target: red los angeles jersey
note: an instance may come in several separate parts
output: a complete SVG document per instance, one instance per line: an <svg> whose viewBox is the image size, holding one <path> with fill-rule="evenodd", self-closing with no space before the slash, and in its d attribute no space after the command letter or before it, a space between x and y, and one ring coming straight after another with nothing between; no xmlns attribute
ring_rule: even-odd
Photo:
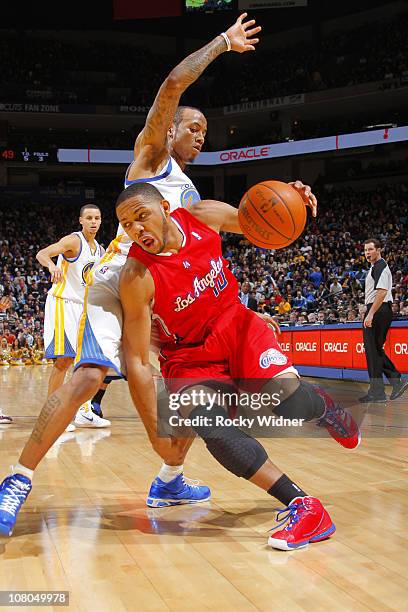
<svg viewBox="0 0 408 612"><path fill-rule="evenodd" d="M202 343L210 332L219 315L224 313L227 308L239 302L237 281L228 268L228 262L222 258L221 241L219 234L198 220L185 209L180 208L171 213L171 217L183 234L183 243L179 252L171 255L162 254L156 255L148 253L133 242L128 255L140 261L149 269L155 284L155 293L153 311L153 317L159 324L161 340L164 348L171 345L183 346Z"/></svg>

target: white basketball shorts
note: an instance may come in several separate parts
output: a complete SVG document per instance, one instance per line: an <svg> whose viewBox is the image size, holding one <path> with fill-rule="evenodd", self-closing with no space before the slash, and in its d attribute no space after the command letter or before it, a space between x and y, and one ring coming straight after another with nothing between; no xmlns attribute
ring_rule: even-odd
<svg viewBox="0 0 408 612"><path fill-rule="evenodd" d="M75 364L75 369L84 364L92 364L105 366L115 371L116 375L125 377L125 368L121 345L123 318L122 309L119 297L119 279L121 270L126 261L126 256L120 253L111 254L107 252L95 266L90 276L89 283L86 289L83 314L80 321L78 335L78 349Z"/></svg>
<svg viewBox="0 0 408 612"><path fill-rule="evenodd" d="M48 294L45 305L44 330L44 335L45 357L50 358L75 357L77 344L77 336L80 319L83 311L83 304L57 297Z"/></svg>

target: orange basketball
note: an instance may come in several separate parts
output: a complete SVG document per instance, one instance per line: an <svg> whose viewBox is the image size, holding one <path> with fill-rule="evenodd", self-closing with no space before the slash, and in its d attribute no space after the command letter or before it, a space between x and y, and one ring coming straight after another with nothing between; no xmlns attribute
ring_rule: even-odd
<svg viewBox="0 0 408 612"><path fill-rule="evenodd" d="M238 213L239 221L243 233L248 240L257 246L270 249L281 249L291 244L302 234L307 219L306 206L302 198L292 186L280 181L264 181L253 186L247 191L241 200Z"/></svg>

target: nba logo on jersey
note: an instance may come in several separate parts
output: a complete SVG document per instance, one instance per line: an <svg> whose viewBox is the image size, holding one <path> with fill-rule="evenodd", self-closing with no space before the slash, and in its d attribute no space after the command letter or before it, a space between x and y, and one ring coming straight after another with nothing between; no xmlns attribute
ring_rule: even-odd
<svg viewBox="0 0 408 612"><path fill-rule="evenodd" d="M190 263L186 260L184 262L183 260L183 265L187 270L190 266Z"/></svg>

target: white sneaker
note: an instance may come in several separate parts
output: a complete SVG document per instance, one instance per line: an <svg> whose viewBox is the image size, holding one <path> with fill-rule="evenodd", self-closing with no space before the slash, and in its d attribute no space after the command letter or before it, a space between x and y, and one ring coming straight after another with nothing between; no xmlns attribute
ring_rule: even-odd
<svg viewBox="0 0 408 612"><path fill-rule="evenodd" d="M71 423L66 427L65 432L70 433L75 431L76 429L75 425L72 423Z"/></svg>
<svg viewBox="0 0 408 612"><path fill-rule="evenodd" d="M108 419L102 418L92 412L91 406L91 402L90 400L83 404L80 408L77 413L74 422L76 427L83 428L101 428L110 427L111 423Z"/></svg>
<svg viewBox="0 0 408 612"><path fill-rule="evenodd" d="M13 419L10 417L4 414L0 411L0 424L5 424L3 425L10 424L13 422Z"/></svg>

